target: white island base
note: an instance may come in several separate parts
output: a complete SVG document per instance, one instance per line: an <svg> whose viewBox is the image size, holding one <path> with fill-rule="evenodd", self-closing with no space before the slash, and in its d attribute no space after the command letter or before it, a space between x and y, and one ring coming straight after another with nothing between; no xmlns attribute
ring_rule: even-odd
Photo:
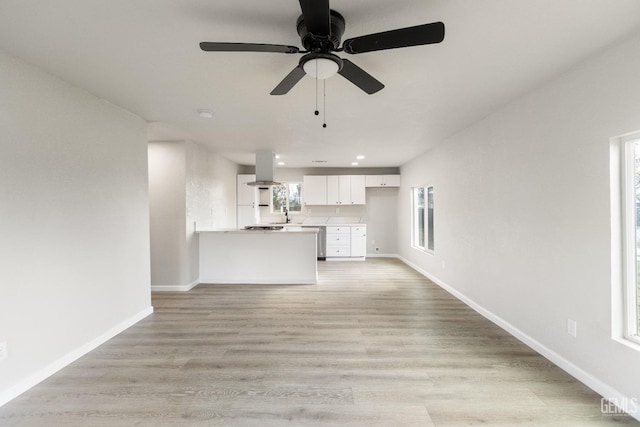
<svg viewBox="0 0 640 427"><path fill-rule="evenodd" d="M199 231L199 263L200 283L291 284L318 284L316 243L318 229L285 229L276 231L250 230Z"/></svg>

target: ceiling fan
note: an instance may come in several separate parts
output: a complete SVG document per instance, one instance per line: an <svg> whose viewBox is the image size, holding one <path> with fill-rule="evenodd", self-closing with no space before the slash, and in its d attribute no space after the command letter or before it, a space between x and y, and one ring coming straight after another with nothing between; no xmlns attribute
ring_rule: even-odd
<svg viewBox="0 0 640 427"><path fill-rule="evenodd" d="M307 74L318 79L325 79L338 73L368 94L373 94L384 88L383 84L349 60L338 57L334 52L342 52L354 54L413 46L440 43L444 38L445 28L443 22L437 22L366 35L345 40L340 48L341 38L345 29L345 19L337 12L329 8L329 0L299 0L302 12L296 23L297 31L306 50L302 51L294 46L268 44L209 42L201 42L200 47L203 51L248 52L269 52L291 54L304 54L297 65L272 91L270 95L285 95Z"/></svg>

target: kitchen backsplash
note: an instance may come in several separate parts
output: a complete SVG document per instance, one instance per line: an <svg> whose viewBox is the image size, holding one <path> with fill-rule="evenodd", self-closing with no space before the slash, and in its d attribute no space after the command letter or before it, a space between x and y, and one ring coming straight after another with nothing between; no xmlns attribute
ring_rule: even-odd
<svg viewBox="0 0 640 427"><path fill-rule="evenodd" d="M361 218L365 216L366 211L366 207L362 205L356 206L302 206L302 212L294 212L289 214L289 217L295 222L300 222L307 218L314 217L335 218L344 217ZM284 218L284 214L270 213L269 207L260 207L260 222L276 222L280 221Z"/></svg>

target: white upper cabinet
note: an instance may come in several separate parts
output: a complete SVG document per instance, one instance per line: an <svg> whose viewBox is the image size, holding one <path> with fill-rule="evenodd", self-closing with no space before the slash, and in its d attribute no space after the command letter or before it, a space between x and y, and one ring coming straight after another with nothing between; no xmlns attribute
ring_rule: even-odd
<svg viewBox="0 0 640 427"><path fill-rule="evenodd" d="M365 175L352 175L350 181L350 186L351 204L358 205L362 205L366 204L365 179Z"/></svg>
<svg viewBox="0 0 640 427"><path fill-rule="evenodd" d="M304 176L303 181L302 196L304 205L327 205L327 176Z"/></svg>
<svg viewBox="0 0 640 427"><path fill-rule="evenodd" d="M252 182L256 180L256 175L241 174L237 176L237 205L246 206L253 206L257 205L258 193L257 187L251 186L246 185L247 182Z"/></svg>
<svg viewBox="0 0 640 427"><path fill-rule="evenodd" d="M351 176L338 176L339 186L339 198L340 204L351 204Z"/></svg>
<svg viewBox="0 0 640 427"><path fill-rule="evenodd" d="M366 187L382 187L383 179L383 175L366 175L365 180Z"/></svg>
<svg viewBox="0 0 640 427"><path fill-rule="evenodd" d="M345 199L344 189L344 185L342 186L344 191L340 191L340 175L332 175L327 177L327 205L340 205L343 199ZM347 195L350 200L351 196Z"/></svg>
<svg viewBox="0 0 640 427"><path fill-rule="evenodd" d="M329 205L358 205L366 203L365 190L365 180L364 176L339 175L341 176L327 176L327 200Z"/></svg>
<svg viewBox="0 0 640 427"><path fill-rule="evenodd" d="M366 179L364 175L332 175L330 176L304 176L302 194L305 205L362 205L366 204L365 184Z"/></svg>
<svg viewBox="0 0 640 427"><path fill-rule="evenodd" d="M351 204L351 183L350 176L339 176L327 176L327 204L332 205Z"/></svg>
<svg viewBox="0 0 640 427"><path fill-rule="evenodd" d="M366 187L400 187L400 175L399 174L395 175L366 175Z"/></svg>
<svg viewBox="0 0 640 427"><path fill-rule="evenodd" d="M340 181L339 176L327 176L327 204L332 205L337 205L341 204Z"/></svg>
<svg viewBox="0 0 640 427"><path fill-rule="evenodd" d="M383 184L384 186L393 187L400 187L401 183L401 175L397 174L393 175L383 175Z"/></svg>

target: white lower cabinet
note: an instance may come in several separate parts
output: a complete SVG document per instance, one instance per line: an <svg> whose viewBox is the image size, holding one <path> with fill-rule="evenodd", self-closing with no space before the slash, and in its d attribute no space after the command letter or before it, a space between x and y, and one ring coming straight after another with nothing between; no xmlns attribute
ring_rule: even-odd
<svg viewBox="0 0 640 427"><path fill-rule="evenodd" d="M350 247L351 227L347 226L328 226L326 230L326 257L350 257Z"/></svg>
<svg viewBox="0 0 640 427"><path fill-rule="evenodd" d="M366 226L328 226L326 236L326 256L333 258L364 257L366 254Z"/></svg>
<svg viewBox="0 0 640 427"><path fill-rule="evenodd" d="M366 257L366 226L351 226L350 247L350 257Z"/></svg>
<svg viewBox="0 0 640 427"><path fill-rule="evenodd" d="M349 246L350 244L350 234L327 234L327 245L335 246L333 245L342 246L344 245Z"/></svg>
<svg viewBox="0 0 640 427"><path fill-rule="evenodd" d="M350 255L350 247L345 245L333 245L329 246L328 244L327 249L326 256L329 257L349 257Z"/></svg>

